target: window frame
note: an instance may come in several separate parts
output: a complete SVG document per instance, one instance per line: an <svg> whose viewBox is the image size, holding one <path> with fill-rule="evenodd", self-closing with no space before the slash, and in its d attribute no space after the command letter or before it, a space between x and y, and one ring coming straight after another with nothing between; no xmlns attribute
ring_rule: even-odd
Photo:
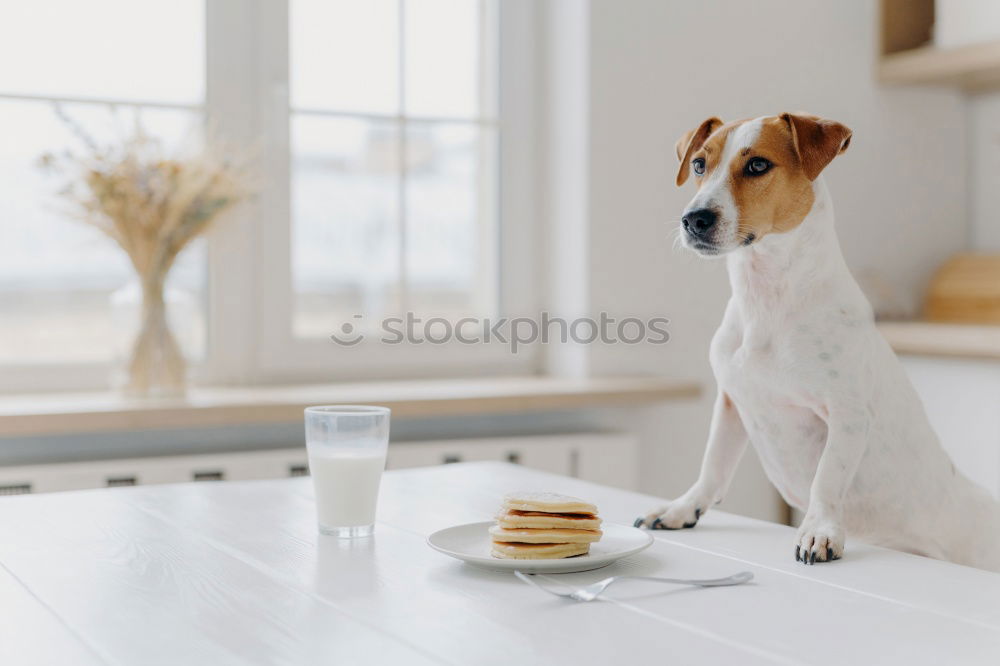
<svg viewBox="0 0 1000 666"><path fill-rule="evenodd" d="M203 105L174 105L125 100L88 99L78 101L139 107L179 107L202 112L206 125L232 145L252 146L257 178L269 186L227 216L207 234L206 329L205 359L191 366L191 383L207 385L493 375L537 374L542 368L541 344L528 345L512 356L506 344L383 345L371 340L347 349L325 339L295 339L292 332L293 303L291 257L289 59L288 3L276 0L205 0L205 96ZM537 9L533 0L498 0L499 56L497 232L498 312L499 317L530 316L542 309L542 275L537 253L541 239L535 193L538 171L536 144L535 72ZM0 392L71 391L107 388L114 363L7 364L0 369ZM60 97L42 97L46 101L60 101Z"/></svg>
<svg viewBox="0 0 1000 666"><path fill-rule="evenodd" d="M207 376L214 383L252 383L351 380L537 373L541 366L541 345L530 345L513 356L504 344L385 345L369 339L354 347L340 347L327 339L296 339L293 334L293 293L291 265L290 116L288 73L288 3L257 0L208 0L208 118L244 116L240 134L229 138L244 145L266 137L260 151L261 178L270 186L241 212L243 225L222 225L209 245L210 308ZM499 162L497 268L499 279L498 316L530 315L540 310L540 271L535 257L540 237L535 209L534 72L536 8L530 0L499 1L498 89ZM256 62L234 85L225 62ZM232 302L238 293L253 293L255 302ZM256 100L255 111L247 114L247 99ZM267 224L273 219L285 220L285 224ZM252 20L238 21L233 13Z"/></svg>

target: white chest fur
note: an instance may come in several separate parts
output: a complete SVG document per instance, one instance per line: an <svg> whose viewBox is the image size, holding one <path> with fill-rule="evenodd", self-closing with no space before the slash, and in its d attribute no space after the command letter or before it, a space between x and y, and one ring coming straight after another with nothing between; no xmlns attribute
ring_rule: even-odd
<svg viewBox="0 0 1000 666"><path fill-rule="evenodd" d="M790 504L808 513L802 531L822 533L835 550L839 529L897 548L993 568L1000 567L999 537L981 535L973 525L956 525L954 514L973 513L993 530L1000 530L1000 506L954 470L931 429L921 406L897 359L875 328L871 308L846 267L836 238L829 196L821 179L815 182L816 204L799 227L727 256L732 296L712 344L710 359L724 404L732 404L746 438L753 444L770 479ZM701 494L712 483L702 482Z"/></svg>

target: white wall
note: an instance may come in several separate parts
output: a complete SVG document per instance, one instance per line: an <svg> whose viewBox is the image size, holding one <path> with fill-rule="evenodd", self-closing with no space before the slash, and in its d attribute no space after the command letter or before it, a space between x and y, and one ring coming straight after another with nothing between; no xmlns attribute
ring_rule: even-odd
<svg viewBox="0 0 1000 666"><path fill-rule="evenodd" d="M978 251L989 252L1000 252L1000 92L975 96L968 100L969 118L969 155L970 171L969 175L970 199L970 247Z"/></svg>
<svg viewBox="0 0 1000 666"><path fill-rule="evenodd" d="M921 398L931 424L952 461L959 471L1000 499L1000 409L1000 361L940 357L902 356L901 360L917 392Z"/></svg>
<svg viewBox="0 0 1000 666"><path fill-rule="evenodd" d="M873 82L877 34L877 3L779 0L689 2L654 0L594 0L590 1L587 98L568 106L588 118L589 189L584 223L589 234L588 289L591 310L641 316L664 315L671 319L672 342L664 346L593 346L588 349L590 369L595 374L658 372L668 376L698 378L709 390L699 403L647 411L641 418L645 433L642 490L671 497L683 491L696 475L707 428L714 383L707 362L708 345L729 293L723 262L700 260L671 247L677 219L692 191L673 187L677 164L673 146L678 136L710 115L731 119L803 109L844 122L855 131L851 149L829 168L827 178L834 197L843 249L853 269L899 286L913 302L938 262L965 245L965 119L961 97L952 92L921 89L883 89ZM727 509L774 517L775 500L754 461L745 462ZM566 0L551 0L546 33L549 38L568 28L559 8Z"/></svg>

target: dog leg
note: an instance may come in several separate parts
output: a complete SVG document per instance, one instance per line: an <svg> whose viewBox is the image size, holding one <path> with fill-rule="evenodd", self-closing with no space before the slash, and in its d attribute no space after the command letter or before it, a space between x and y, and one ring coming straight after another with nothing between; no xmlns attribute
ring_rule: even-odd
<svg viewBox="0 0 1000 666"><path fill-rule="evenodd" d="M711 505L721 502L728 489L748 441L748 436L735 406L726 394L720 391L715 403L708 441L699 477L695 484L680 497L666 505L657 508L635 521L635 527L645 526L651 529L676 529L693 527Z"/></svg>
<svg viewBox="0 0 1000 666"><path fill-rule="evenodd" d="M795 540L795 560L808 564L838 559L843 556L845 541L843 519L844 497L851 484L866 448L869 423L869 415L865 409L857 408L831 410L826 418L828 429L827 441L820 459L810 490L809 505Z"/></svg>

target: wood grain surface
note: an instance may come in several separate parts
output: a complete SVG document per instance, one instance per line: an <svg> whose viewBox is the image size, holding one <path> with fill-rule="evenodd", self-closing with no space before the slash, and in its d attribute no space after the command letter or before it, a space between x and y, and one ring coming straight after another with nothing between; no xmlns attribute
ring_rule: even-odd
<svg viewBox="0 0 1000 666"><path fill-rule="evenodd" d="M636 405L699 397L700 389L697 383L653 377L615 377L576 379L545 377L495 377L480 379L422 380L263 387L195 388L183 399L130 399L110 392L0 396L0 437L69 434L172 428L189 428L249 424L301 422L303 409L309 405L338 404L376 404L392 408L394 418L419 418Z"/></svg>
<svg viewBox="0 0 1000 666"><path fill-rule="evenodd" d="M1000 649L1000 579L998 575L849 541L844 560L808 568L792 560L792 528L710 511L695 529L656 533L655 545L641 554L598 571L558 576L559 581L581 585L616 573L709 578L751 569L755 583L733 588L693 589L620 582L601 603L580 604L544 595L508 575L475 569L427 548L425 537L438 528L492 517L503 493L522 488L571 493L597 503L606 521L628 523L657 499L501 463L474 463L385 473L375 538L345 542L316 533L310 479L127 488L0 498L0 663L79 664L557 664L671 663L676 664L996 664Z"/></svg>

